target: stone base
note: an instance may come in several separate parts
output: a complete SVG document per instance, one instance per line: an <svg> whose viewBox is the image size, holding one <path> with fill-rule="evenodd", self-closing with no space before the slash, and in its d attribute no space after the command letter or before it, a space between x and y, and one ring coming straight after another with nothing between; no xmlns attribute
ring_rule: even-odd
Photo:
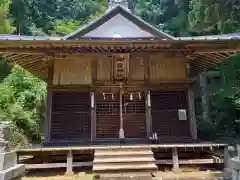
<svg viewBox="0 0 240 180"><path fill-rule="evenodd" d="M230 161L231 176L231 178L236 180L240 180L240 159L236 158L232 158Z"/></svg>
<svg viewBox="0 0 240 180"><path fill-rule="evenodd" d="M110 173L112 174L102 173L104 174L100 174L97 178L96 176L95 179L104 180L130 180L128 179L135 180L152 180L152 177L150 173L119 173L121 174L117 173Z"/></svg>
<svg viewBox="0 0 240 180"><path fill-rule="evenodd" d="M228 179L231 179L232 175L232 170L229 168L224 168L223 176Z"/></svg>
<svg viewBox="0 0 240 180"><path fill-rule="evenodd" d="M17 157L16 152L2 152L4 153L0 153L0 171L2 171L12 167L16 165L17 163Z"/></svg>
<svg viewBox="0 0 240 180"><path fill-rule="evenodd" d="M0 180L11 180L21 175L25 172L25 165L21 164L17 164L19 165L16 165L12 167L2 171L0 171Z"/></svg>

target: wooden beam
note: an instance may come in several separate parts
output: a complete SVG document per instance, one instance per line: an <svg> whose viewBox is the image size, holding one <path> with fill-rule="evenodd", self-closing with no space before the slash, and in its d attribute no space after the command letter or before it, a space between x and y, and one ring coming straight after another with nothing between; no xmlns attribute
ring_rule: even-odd
<svg viewBox="0 0 240 180"><path fill-rule="evenodd" d="M212 53L210 54L221 59L226 59L230 57L230 55L227 55L225 56L219 53Z"/></svg>
<svg viewBox="0 0 240 180"><path fill-rule="evenodd" d="M45 55L45 53L46 49L42 49L28 48L12 48L10 47L6 48L0 47L0 53L14 53L31 55L32 54Z"/></svg>
<svg viewBox="0 0 240 180"><path fill-rule="evenodd" d="M24 59L32 55L24 54L23 54L21 55L20 55L16 58L12 59L11 57L12 61L16 62L16 61L24 58Z"/></svg>
<svg viewBox="0 0 240 180"><path fill-rule="evenodd" d="M13 62L17 64L24 62L31 62L37 59L43 58L45 56L33 55L28 55L29 57L22 59L22 58L14 60Z"/></svg>
<svg viewBox="0 0 240 180"><path fill-rule="evenodd" d="M179 160L179 164L183 165L200 164L223 164L224 162L224 160L222 159L216 160L218 159L189 159L187 160ZM161 165L159 164L171 165L173 164L173 160L156 160L156 164Z"/></svg>
<svg viewBox="0 0 240 180"><path fill-rule="evenodd" d="M91 40L91 45L89 45L89 41L85 43L83 39L81 42L77 41L62 41L60 44L60 41L49 41L45 44L38 42L30 41L32 42L28 44L19 42L19 41L14 44L9 45L9 44L0 45L0 53L10 53L8 52L27 54L46 54L50 52L56 53L59 52L59 47L67 51L73 48L77 48L83 52L87 52L86 50L81 50L81 48L86 48L87 46L90 51L91 49L91 53L96 52L96 48L100 47L105 50L103 51L108 53L109 49L116 50L125 46L126 52L131 52L131 48L140 48L138 47L144 48L140 51L158 52L167 51L175 52L176 51L188 52L186 51L206 54L204 53L227 52L235 52L240 51L240 46L238 42L234 43L221 45L214 43L210 44L210 42L205 44L200 42L192 43L187 44L187 42L179 41L172 41L174 42L169 41L163 42L165 41L158 42L150 41L146 42L142 41L116 41L118 40L106 42L100 41L94 43L94 40ZM13 43L15 42L10 42Z"/></svg>
<svg viewBox="0 0 240 180"><path fill-rule="evenodd" d="M203 64L207 64L211 66L215 66L218 62L222 62L220 61L215 58L209 57L205 55L202 55L198 54L195 56L197 60L198 58L200 62L201 61L205 63Z"/></svg>
<svg viewBox="0 0 240 180"><path fill-rule="evenodd" d="M202 55L203 54L198 54L196 55L202 59L206 59L204 60L212 62L215 64L221 62L222 62L223 59L220 59L216 57L211 56L210 54L206 54Z"/></svg>
<svg viewBox="0 0 240 180"><path fill-rule="evenodd" d="M97 79L97 72L98 68L97 70L98 59L94 57L93 56L92 63L92 73L91 71L92 79L92 87L93 91L96 85Z"/></svg>
<svg viewBox="0 0 240 180"><path fill-rule="evenodd" d="M55 57L53 56L48 62L48 86L52 86L53 84L54 71L55 61Z"/></svg>
<svg viewBox="0 0 240 180"><path fill-rule="evenodd" d="M43 164L25 164L25 168L28 170L35 169L42 169L57 168L65 168L67 165L67 163L47 163ZM93 162L91 161L87 162L73 162L73 167L91 167L93 166Z"/></svg>
<svg viewBox="0 0 240 180"><path fill-rule="evenodd" d="M90 85L55 85L49 84L48 86L48 90L50 90L54 92L68 91L75 92L85 92L90 91L91 88L89 87L92 85L88 84Z"/></svg>
<svg viewBox="0 0 240 180"><path fill-rule="evenodd" d="M192 62L197 66L200 68L207 68L207 69L215 66L217 64L210 63L203 60L201 60L194 58L196 59L191 59L191 63Z"/></svg>

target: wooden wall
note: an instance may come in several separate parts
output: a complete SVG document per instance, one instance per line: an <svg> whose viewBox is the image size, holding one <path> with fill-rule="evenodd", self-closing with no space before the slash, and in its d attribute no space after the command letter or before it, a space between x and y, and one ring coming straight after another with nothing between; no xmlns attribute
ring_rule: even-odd
<svg viewBox="0 0 240 180"><path fill-rule="evenodd" d="M147 79L150 83L163 82L172 82L185 81L187 78L186 60L185 60L183 55L178 55L171 53L157 53L149 55L149 53L146 53L146 55L132 55L130 61L129 76L129 80L135 80L137 81Z"/></svg>
<svg viewBox="0 0 240 180"><path fill-rule="evenodd" d="M112 79L112 74L113 76L112 69L112 57L110 56L104 55L97 57L97 66L96 70L97 72L97 81L108 81Z"/></svg>
<svg viewBox="0 0 240 180"><path fill-rule="evenodd" d="M89 54L79 56L63 58L59 59L55 59L54 64L53 85L73 85L71 84L80 85L92 85L92 78L99 82L104 82L106 81L111 82L114 78L113 57L111 54ZM142 81L146 80L151 83L168 82L172 82L187 81L187 65L183 55L179 55L172 53L168 53L148 53L130 54L129 64L127 76L127 79L129 82L134 81ZM93 77L93 70L95 74Z"/></svg>
<svg viewBox="0 0 240 180"><path fill-rule="evenodd" d="M140 80L144 80L144 61L147 60L143 57L135 55L132 55L130 60L129 63L129 76L128 76L130 80L134 80L138 81Z"/></svg>
<svg viewBox="0 0 240 180"><path fill-rule="evenodd" d="M159 54L152 55L149 60L149 76L151 82L168 81L178 81L185 80L187 77L186 62L184 58L184 56L177 55L164 53L164 54L159 53Z"/></svg>
<svg viewBox="0 0 240 180"><path fill-rule="evenodd" d="M53 84L56 85L62 85L81 84L91 84L92 78L92 60L90 57L86 57L82 56L84 57L73 57L69 58L55 59L54 65L53 80Z"/></svg>

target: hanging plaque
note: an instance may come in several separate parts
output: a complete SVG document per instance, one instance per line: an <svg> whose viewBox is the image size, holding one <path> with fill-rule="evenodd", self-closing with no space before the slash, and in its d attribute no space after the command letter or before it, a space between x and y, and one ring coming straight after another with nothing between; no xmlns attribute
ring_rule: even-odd
<svg viewBox="0 0 240 180"><path fill-rule="evenodd" d="M129 54L114 54L114 60L113 58L114 62L113 64L114 66L113 68L114 72L114 78L117 80L125 80L127 79L128 69Z"/></svg>

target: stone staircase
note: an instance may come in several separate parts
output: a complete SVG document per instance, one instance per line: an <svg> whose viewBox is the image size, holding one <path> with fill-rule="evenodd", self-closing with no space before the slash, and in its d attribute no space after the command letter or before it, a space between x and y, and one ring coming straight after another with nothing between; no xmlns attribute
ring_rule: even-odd
<svg viewBox="0 0 240 180"><path fill-rule="evenodd" d="M146 172L146 171L150 172L158 170L157 169L157 168L153 154L153 153L150 147L142 147L128 146L130 147L124 146L120 146L122 147L111 148L99 150L95 150L93 167L93 171L96 172L118 172L129 171L127 172L136 171L142 171Z"/></svg>

